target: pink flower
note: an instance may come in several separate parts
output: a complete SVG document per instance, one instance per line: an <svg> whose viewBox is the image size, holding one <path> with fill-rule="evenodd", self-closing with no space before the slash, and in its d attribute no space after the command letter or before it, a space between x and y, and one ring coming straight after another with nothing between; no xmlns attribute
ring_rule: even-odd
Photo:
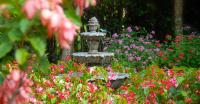
<svg viewBox="0 0 200 104"><path fill-rule="evenodd" d="M130 27L128 27L127 30L128 32L132 32L132 28Z"/></svg>
<svg viewBox="0 0 200 104"><path fill-rule="evenodd" d="M130 47L131 48L135 48L138 47L134 44L131 44Z"/></svg>
<svg viewBox="0 0 200 104"><path fill-rule="evenodd" d="M117 38L119 35L116 33L115 32L112 36L113 38Z"/></svg>
<svg viewBox="0 0 200 104"><path fill-rule="evenodd" d="M27 15L29 19L32 19L35 14L39 9L40 7L39 0L26 0L25 4L24 5L23 10Z"/></svg>
<svg viewBox="0 0 200 104"><path fill-rule="evenodd" d="M197 79L200 83L200 74L197 78Z"/></svg>
<svg viewBox="0 0 200 104"><path fill-rule="evenodd" d="M151 34L155 34L155 31L153 30L152 29Z"/></svg>
<svg viewBox="0 0 200 104"><path fill-rule="evenodd" d="M139 31L140 29L140 27L136 26L135 27L136 31Z"/></svg>
<svg viewBox="0 0 200 104"><path fill-rule="evenodd" d="M32 83L30 79L28 79L26 74L18 70L12 70L10 74L8 75L7 76L3 83L3 84L0 85L0 100L1 98L0 103L3 104L8 104L10 97L14 95L15 94L16 94L11 103L22 103L29 102L29 98L31 94L32 91L31 90L30 85L31 87L33 83ZM18 91L18 93L15 92Z"/></svg>
<svg viewBox="0 0 200 104"><path fill-rule="evenodd" d="M118 40L118 43L121 44L123 43L123 40Z"/></svg>
<svg viewBox="0 0 200 104"><path fill-rule="evenodd" d="M91 2L91 5L96 5L96 0L75 0L75 5L77 6L77 10L80 15L82 15L83 11L83 9L88 7Z"/></svg>
<svg viewBox="0 0 200 104"><path fill-rule="evenodd" d="M177 78L172 78L168 81L170 82L172 86L177 87L178 85L176 79Z"/></svg>
<svg viewBox="0 0 200 104"><path fill-rule="evenodd" d="M26 0L25 4L24 5L23 10L26 14L29 19L32 19L33 17L36 13L37 11L40 15L40 19L43 25L47 27L48 31L48 37L51 38L53 34L53 33L57 33L58 40L62 48L66 48L69 49L73 40L76 35L76 30L79 29L79 26L78 26L73 23L67 18L66 17L64 11L60 5L62 2L63 4L62 0ZM96 4L96 0L88 1L90 0L75 0L76 6L82 11L84 7L88 7L91 2L92 6Z"/></svg>
<svg viewBox="0 0 200 104"><path fill-rule="evenodd" d="M136 57L136 59L135 57L136 61L140 61L141 59L141 57Z"/></svg>
<svg viewBox="0 0 200 104"><path fill-rule="evenodd" d="M57 69L58 68L57 65L53 65L52 64L51 69Z"/></svg>
<svg viewBox="0 0 200 104"><path fill-rule="evenodd" d="M43 88L41 87L37 88L36 89L37 94L38 93L42 93L43 92Z"/></svg>
<svg viewBox="0 0 200 104"><path fill-rule="evenodd" d="M111 80L115 79L117 75L114 73L113 72L109 72L108 77L109 80Z"/></svg>
<svg viewBox="0 0 200 104"><path fill-rule="evenodd" d="M96 92L97 88L98 90L97 86L89 82L87 83L89 84L87 84L89 88L90 93L92 93Z"/></svg>
<svg viewBox="0 0 200 104"><path fill-rule="evenodd" d="M129 62L130 61L133 61L134 58L132 57L128 57Z"/></svg>
<svg viewBox="0 0 200 104"><path fill-rule="evenodd" d="M139 48L138 46L138 49L141 53L144 49L144 46L140 46Z"/></svg>
<svg viewBox="0 0 200 104"><path fill-rule="evenodd" d="M144 65L148 64L146 62L142 62L143 66Z"/></svg>
<svg viewBox="0 0 200 104"><path fill-rule="evenodd" d="M169 76L173 76L174 75L174 71L171 69L167 71L168 75Z"/></svg>

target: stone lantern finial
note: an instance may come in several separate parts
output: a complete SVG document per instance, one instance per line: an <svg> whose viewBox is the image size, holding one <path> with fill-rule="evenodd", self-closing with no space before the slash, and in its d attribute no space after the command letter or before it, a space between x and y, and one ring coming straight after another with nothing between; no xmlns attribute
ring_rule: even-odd
<svg viewBox="0 0 200 104"><path fill-rule="evenodd" d="M89 19L88 23L89 31L92 32L96 32L97 28L98 30L99 24L99 23L96 17L91 17L93 18Z"/></svg>

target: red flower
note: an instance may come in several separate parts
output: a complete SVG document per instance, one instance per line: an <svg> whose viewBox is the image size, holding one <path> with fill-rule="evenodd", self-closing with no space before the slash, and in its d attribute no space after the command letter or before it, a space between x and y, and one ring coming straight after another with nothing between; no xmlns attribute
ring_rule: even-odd
<svg viewBox="0 0 200 104"><path fill-rule="evenodd" d="M192 103L192 99L190 98L185 98L185 103Z"/></svg>
<svg viewBox="0 0 200 104"><path fill-rule="evenodd" d="M184 53L180 53L179 56L180 59L183 59L185 55Z"/></svg>
<svg viewBox="0 0 200 104"><path fill-rule="evenodd" d="M127 91L128 89L128 87L126 86L121 86L120 89L123 90Z"/></svg>
<svg viewBox="0 0 200 104"><path fill-rule="evenodd" d="M106 86L109 87L111 86L111 82L110 81L106 83Z"/></svg>
<svg viewBox="0 0 200 104"><path fill-rule="evenodd" d="M174 58L174 62L175 60L176 62L181 61L177 58Z"/></svg>
<svg viewBox="0 0 200 104"><path fill-rule="evenodd" d="M158 56L161 57L164 55L164 52L160 51L159 53L158 51Z"/></svg>
<svg viewBox="0 0 200 104"><path fill-rule="evenodd" d="M173 76L174 75L174 71L171 69L167 71L169 76Z"/></svg>
<svg viewBox="0 0 200 104"><path fill-rule="evenodd" d="M67 83L70 82L70 78L68 77L66 77L65 80Z"/></svg>
<svg viewBox="0 0 200 104"><path fill-rule="evenodd" d="M164 90L162 86L161 85L158 91L160 95L161 93L161 96L164 92Z"/></svg>
<svg viewBox="0 0 200 104"><path fill-rule="evenodd" d="M164 57L163 60L167 61L169 59L166 57Z"/></svg>
<svg viewBox="0 0 200 104"><path fill-rule="evenodd" d="M188 50L188 51L191 55L193 52L193 50Z"/></svg>
<svg viewBox="0 0 200 104"><path fill-rule="evenodd" d="M162 44L158 43L155 45L159 48L162 46L160 45Z"/></svg>
<svg viewBox="0 0 200 104"><path fill-rule="evenodd" d="M59 99L64 99L65 97L65 96L62 92L58 92L58 95Z"/></svg>
<svg viewBox="0 0 200 104"><path fill-rule="evenodd" d="M66 61L67 61L71 60L71 56L69 55L67 56L66 57Z"/></svg>
<svg viewBox="0 0 200 104"><path fill-rule="evenodd" d="M172 52L174 49L172 48L168 48L168 51Z"/></svg>
<svg viewBox="0 0 200 104"><path fill-rule="evenodd" d="M54 95L52 94L48 94L48 97L51 99L55 98L54 97Z"/></svg>
<svg viewBox="0 0 200 104"><path fill-rule="evenodd" d="M52 64L51 69L57 69L57 65L53 65Z"/></svg>
<svg viewBox="0 0 200 104"><path fill-rule="evenodd" d="M79 80L79 83L83 83L83 80Z"/></svg>
<svg viewBox="0 0 200 104"><path fill-rule="evenodd" d="M90 93L92 93L96 92L97 88L97 86L89 82L88 85Z"/></svg>

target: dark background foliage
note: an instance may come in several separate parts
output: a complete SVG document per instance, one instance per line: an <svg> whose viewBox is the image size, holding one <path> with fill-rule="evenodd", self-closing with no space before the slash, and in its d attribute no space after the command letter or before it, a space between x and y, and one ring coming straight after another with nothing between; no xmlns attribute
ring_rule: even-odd
<svg viewBox="0 0 200 104"><path fill-rule="evenodd" d="M155 30L157 34L156 38L162 40L163 40L166 34L173 34L173 24L174 4L174 0L97 0L97 5L96 7L92 7L85 9L84 15L82 16L82 20L83 24L86 24L89 18L95 16L99 19L101 26L112 34L113 33L120 32L124 28L122 27L133 26L137 25L140 26L145 27L148 31L153 30ZM199 20L200 16L199 7L200 1L198 0L184 0L184 16L183 14L184 23L196 28L196 29L200 29ZM123 17L123 8L125 11L125 17Z"/></svg>

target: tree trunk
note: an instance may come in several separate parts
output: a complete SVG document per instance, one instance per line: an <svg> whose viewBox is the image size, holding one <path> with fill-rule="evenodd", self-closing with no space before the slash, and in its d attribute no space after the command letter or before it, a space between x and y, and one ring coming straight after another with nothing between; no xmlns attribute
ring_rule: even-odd
<svg viewBox="0 0 200 104"><path fill-rule="evenodd" d="M178 34L183 34L183 18L182 20L183 14L183 0L174 0L174 20L175 30L175 34L180 35Z"/></svg>

